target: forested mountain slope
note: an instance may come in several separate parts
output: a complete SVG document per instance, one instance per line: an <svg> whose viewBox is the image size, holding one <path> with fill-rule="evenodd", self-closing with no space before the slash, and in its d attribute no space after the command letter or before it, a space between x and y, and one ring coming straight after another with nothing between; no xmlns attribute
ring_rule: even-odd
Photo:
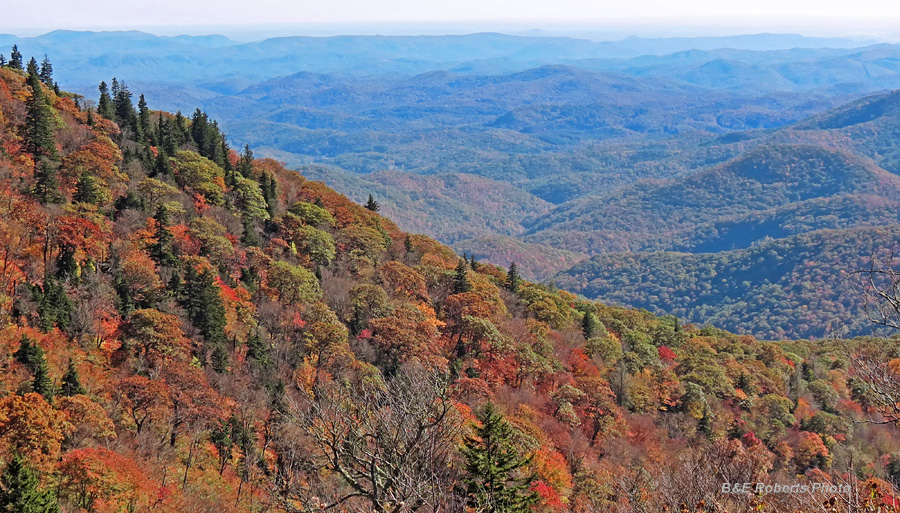
<svg viewBox="0 0 900 513"><path fill-rule="evenodd" d="M152 110L118 81L103 90L96 109L82 109L83 99L56 90L51 69L16 59L0 70L0 508L10 511L167 512L446 512L483 511L493 503L513 512L727 510L818 511L830 495L722 496L721 482L848 482L862 502L887 500L897 476L900 435L893 426L854 421L892 413L850 361L898 362L897 340L764 342L629 309L607 306L519 279L517 271L465 260L431 238L402 232L370 202L367 209L275 162L231 150L216 123L198 109L190 118Z"/></svg>

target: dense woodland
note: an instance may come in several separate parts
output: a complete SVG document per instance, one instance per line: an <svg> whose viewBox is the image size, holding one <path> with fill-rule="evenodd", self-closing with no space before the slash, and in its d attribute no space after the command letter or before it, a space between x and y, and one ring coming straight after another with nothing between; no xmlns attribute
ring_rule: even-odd
<svg viewBox="0 0 900 513"><path fill-rule="evenodd" d="M900 343L894 339L765 342L634 310L580 300L571 294L522 280L517 265L506 269L463 258L431 238L402 232L379 212L377 196L363 206L268 159L231 149L216 122L199 109L189 116L153 111L120 80L101 84L96 107L55 87L51 62L39 64L14 51L0 74L0 510L23 512L376 512L823 511L896 511L894 484L900 482L900 439L891 395L900 382ZM833 482L852 486L852 494L721 495L722 482Z"/></svg>

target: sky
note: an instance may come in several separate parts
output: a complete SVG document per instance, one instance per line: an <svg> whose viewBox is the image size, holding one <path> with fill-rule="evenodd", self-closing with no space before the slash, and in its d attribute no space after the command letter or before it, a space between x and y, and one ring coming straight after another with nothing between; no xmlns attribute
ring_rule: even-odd
<svg viewBox="0 0 900 513"><path fill-rule="evenodd" d="M142 29L161 34L251 32L267 27L273 32L324 35L328 33L426 33L486 30L509 31L534 29L569 30L605 30L611 33L646 33L638 35L721 35L758 32L793 32L816 36L860 36L900 40L900 2L887 0L626 0L323 0L62 0L30 0L4 3L0 32L29 36L56 29Z"/></svg>

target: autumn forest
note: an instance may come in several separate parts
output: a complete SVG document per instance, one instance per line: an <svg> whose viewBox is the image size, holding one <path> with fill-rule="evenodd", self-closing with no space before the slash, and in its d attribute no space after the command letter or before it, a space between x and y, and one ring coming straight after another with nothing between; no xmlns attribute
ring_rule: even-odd
<svg viewBox="0 0 900 513"><path fill-rule="evenodd" d="M232 148L217 121L199 108L186 114L154 110L140 93L112 76L90 98L60 90L50 60L27 60L14 48L0 72L0 512L360 512L485 513L550 512L900 511L896 497L900 486L900 342L893 338L763 340L638 309L610 306L522 278L521 268L484 263L420 234L406 233L382 214L377 194L361 205L273 159L256 159L250 147ZM849 493L721 494L722 483L829 483L849 487ZM886 324L894 320L889 304L879 303Z"/></svg>

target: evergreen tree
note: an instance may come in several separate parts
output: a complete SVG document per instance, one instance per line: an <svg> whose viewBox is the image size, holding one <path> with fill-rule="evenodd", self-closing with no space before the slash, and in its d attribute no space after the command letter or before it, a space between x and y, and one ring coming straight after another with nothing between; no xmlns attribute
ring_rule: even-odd
<svg viewBox="0 0 900 513"><path fill-rule="evenodd" d="M369 210L374 212L378 212L380 210L380 206L374 199L373 195L369 194L368 200L365 206L365 208Z"/></svg>
<svg viewBox="0 0 900 513"><path fill-rule="evenodd" d="M160 205L157 209L154 218L156 226L155 235L155 242L150 245L150 255L159 265L175 266L178 262L173 249L174 236L169 229L170 222L168 212L165 206Z"/></svg>
<svg viewBox="0 0 900 513"><path fill-rule="evenodd" d="M256 361L260 367L266 368L270 363L269 353L267 348L262 341L258 330L256 330L247 340L246 344L248 348L248 355Z"/></svg>
<svg viewBox="0 0 900 513"><path fill-rule="evenodd" d="M100 200L100 191L93 176L87 169L83 169L80 177L76 185L76 189L73 195L73 201L76 202L91 204L97 204Z"/></svg>
<svg viewBox="0 0 900 513"><path fill-rule="evenodd" d="M71 359L68 364L67 371L63 377L60 389L60 395L64 397L68 397L76 395L82 395L86 393L86 391L80 382L79 375L74 363Z"/></svg>
<svg viewBox="0 0 900 513"><path fill-rule="evenodd" d="M220 288L216 285L213 273L209 269L199 273L193 266L189 266L185 274L181 305L187 310L189 319L199 330L211 347L215 348L217 345L225 342L225 329L226 321L224 304L220 294Z"/></svg>
<svg viewBox="0 0 900 513"><path fill-rule="evenodd" d="M35 196L40 199L42 203L60 203L62 199L59 189L56 167L46 159L42 158L35 162L35 184L32 191Z"/></svg>
<svg viewBox="0 0 900 513"><path fill-rule="evenodd" d="M10 57L9 64L8 64L10 68L18 70L23 70L23 61L22 54L18 51L17 45L13 45Z"/></svg>
<svg viewBox="0 0 900 513"><path fill-rule="evenodd" d="M471 284L468 279L468 265L465 260L461 259L456 268L454 280L454 293L463 293L471 291Z"/></svg>
<svg viewBox="0 0 900 513"><path fill-rule="evenodd" d="M87 110L86 124L90 127L94 127L95 121L93 113L93 109L89 108Z"/></svg>
<svg viewBox="0 0 900 513"><path fill-rule="evenodd" d="M582 327L584 338L587 339L593 338L597 333L599 331L600 325L599 321L594 313L590 311L586 311L584 315L582 322Z"/></svg>
<svg viewBox="0 0 900 513"><path fill-rule="evenodd" d="M5 56L2 54L0 54L0 68L5 67L6 67L8 63L7 62Z"/></svg>
<svg viewBox="0 0 900 513"><path fill-rule="evenodd" d="M20 341L20 347L14 354L15 359L24 366L31 372L33 377L32 384L32 391L43 396L48 402L52 400L53 394L53 386L49 376L49 370L44 351L31 340L27 337L23 337Z"/></svg>
<svg viewBox="0 0 900 513"><path fill-rule="evenodd" d="M29 62L29 75L27 80L32 92L31 96L26 101L26 118L24 140L24 146L26 151L36 156L44 156L55 159L57 155L55 141L53 135L53 114L42 89L40 80L38 76L34 59Z"/></svg>
<svg viewBox="0 0 900 513"><path fill-rule="evenodd" d="M522 458L512 442L513 429L503 418L492 403L487 403L477 416L482 426L475 428L475 436L465 438L462 452L466 459L465 468L466 474L463 480L468 505L476 511L487 513L527 513L531 511L531 505L538 501L538 496L531 488L535 476L520 477L522 469L530 463L530 458Z"/></svg>
<svg viewBox="0 0 900 513"><path fill-rule="evenodd" d="M241 238L241 242L244 246L253 247L260 247L261 241L257 232L255 224L252 218L245 216L242 217L243 231Z"/></svg>
<svg viewBox="0 0 900 513"><path fill-rule="evenodd" d="M41 81L49 86L53 86L53 70L52 65L49 60L48 56L45 54L44 58L41 64L39 72L39 77Z"/></svg>
<svg viewBox="0 0 900 513"><path fill-rule="evenodd" d="M46 275L43 286L34 285L32 289L35 301L39 304L37 309L40 320L40 329L44 332L49 332L55 325L64 330L69 326L73 309L72 302L68 297L63 286L51 275Z"/></svg>
<svg viewBox="0 0 900 513"><path fill-rule="evenodd" d="M517 293L521 284L521 278L519 273L517 264L513 261L510 265L507 277L505 284L505 288L513 293Z"/></svg>
<svg viewBox="0 0 900 513"><path fill-rule="evenodd" d="M170 176L172 173L170 160L166 150L162 147L158 147L157 155L154 164L150 177L165 176Z"/></svg>
<svg viewBox="0 0 900 513"><path fill-rule="evenodd" d="M271 219L275 216L275 211L277 203L277 180L267 173L263 173L260 178L260 188L267 205L267 211Z"/></svg>
<svg viewBox="0 0 900 513"><path fill-rule="evenodd" d="M0 478L0 512L9 513L59 513L59 506L51 490L44 491L40 489L40 482L38 476L21 455L15 453Z"/></svg>
<svg viewBox="0 0 900 513"><path fill-rule="evenodd" d="M26 67L26 72L29 79L33 77L39 78L39 70L37 62L35 58L31 57Z"/></svg>
<svg viewBox="0 0 900 513"><path fill-rule="evenodd" d="M144 142L151 138L152 138L153 132L150 113L147 103L143 94L139 95L138 108L138 132L142 138L142 142Z"/></svg>
<svg viewBox="0 0 900 513"><path fill-rule="evenodd" d="M252 178L252 165L254 157L249 145L245 145L244 150L237 164L236 171L246 178Z"/></svg>
<svg viewBox="0 0 900 513"><path fill-rule="evenodd" d="M104 80L102 81L98 87L100 94L97 106L97 113L105 119L114 120L115 116L115 113L108 87Z"/></svg>
<svg viewBox="0 0 900 513"><path fill-rule="evenodd" d="M136 116L132 99L132 94L124 82L118 82L116 78L112 79L112 99L115 116L115 119L121 128L129 128L136 129Z"/></svg>

